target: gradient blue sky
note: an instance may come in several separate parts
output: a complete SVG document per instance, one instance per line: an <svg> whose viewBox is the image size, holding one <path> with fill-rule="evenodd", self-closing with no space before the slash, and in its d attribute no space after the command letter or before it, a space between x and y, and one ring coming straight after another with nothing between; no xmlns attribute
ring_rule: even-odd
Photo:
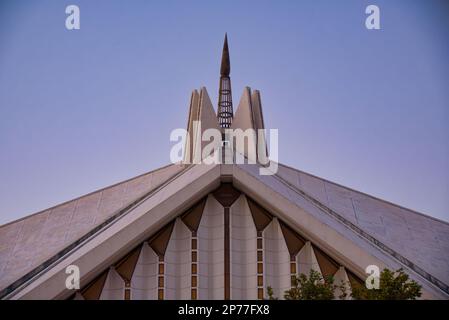
<svg viewBox="0 0 449 320"><path fill-rule="evenodd" d="M183 1L3 1L0 8L0 224L10 221L169 163L170 133L172 129L185 127L191 90L205 85L216 105L220 57L224 33L228 31L232 70L233 100L237 103L245 85L261 90L266 127L280 129L280 162L449 222L449 5L444 1ZM76 3L81 9L81 31L65 30L65 6ZM374 3L381 8L381 31L370 31L365 28L365 7Z"/></svg>

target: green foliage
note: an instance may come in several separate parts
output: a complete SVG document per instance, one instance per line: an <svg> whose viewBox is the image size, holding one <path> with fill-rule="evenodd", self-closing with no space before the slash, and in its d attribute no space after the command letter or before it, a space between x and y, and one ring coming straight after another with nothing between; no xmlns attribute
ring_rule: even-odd
<svg viewBox="0 0 449 320"><path fill-rule="evenodd" d="M284 298L287 300L330 300L334 298L333 278L328 278L324 279L319 272L310 269L310 273L308 277L304 274L300 274L299 277L292 278L292 288L284 293Z"/></svg>
<svg viewBox="0 0 449 320"><path fill-rule="evenodd" d="M368 289L364 286L360 285L352 287L352 293L351 295L353 299L364 300L414 300L421 296L421 286L413 280L409 279L409 276L400 269L393 271L385 268L380 274L379 289Z"/></svg>
<svg viewBox="0 0 449 320"><path fill-rule="evenodd" d="M301 274L292 278L292 288L284 292L284 298L287 300L331 300L335 298L335 291L338 287L342 293L340 296L342 299L346 297L345 287L343 282L341 285L335 285L333 277L324 277L318 272L311 269L309 275ZM273 296L273 291L271 287L267 287L268 298L271 300L278 299Z"/></svg>
<svg viewBox="0 0 449 320"><path fill-rule="evenodd" d="M268 299L271 300L278 300L278 298L274 297L274 293L272 288L273 287L269 286L267 288Z"/></svg>
<svg viewBox="0 0 449 320"><path fill-rule="evenodd" d="M379 289L368 289L363 285L351 284L351 298L359 300L414 300L421 296L421 287L416 281L409 279L409 276L401 269L394 271L385 268L380 274L379 285ZM311 269L309 275L301 274L292 278L292 288L284 292L284 298L287 300L328 300L335 299L336 290L341 293L338 298L343 299L347 297L346 288L345 282L335 285L333 277L324 277L318 272ZM277 300L271 287L267 287L268 300Z"/></svg>

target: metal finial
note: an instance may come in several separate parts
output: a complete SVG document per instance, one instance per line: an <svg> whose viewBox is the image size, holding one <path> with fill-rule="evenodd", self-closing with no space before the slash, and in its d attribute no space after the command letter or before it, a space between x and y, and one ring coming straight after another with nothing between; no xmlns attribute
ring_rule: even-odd
<svg viewBox="0 0 449 320"><path fill-rule="evenodd" d="M221 72L219 92L218 110L217 115L219 123L222 128L230 128L232 122L233 114L232 98L230 76L230 64L229 51L227 39L227 34L225 34L225 38L223 48L221 65L220 74Z"/></svg>
<svg viewBox="0 0 449 320"><path fill-rule="evenodd" d="M230 74L230 64L229 51L227 38L227 34L225 34L225 38L223 47L222 56L221 67L220 72L222 76L229 76Z"/></svg>

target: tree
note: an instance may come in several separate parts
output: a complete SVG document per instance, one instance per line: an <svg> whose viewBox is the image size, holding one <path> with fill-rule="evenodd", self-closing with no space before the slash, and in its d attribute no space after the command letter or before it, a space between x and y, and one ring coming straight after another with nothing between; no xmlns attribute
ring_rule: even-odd
<svg viewBox="0 0 449 320"><path fill-rule="evenodd" d="M402 268L395 271L392 271L386 268L380 273L379 282L379 289L368 289L364 286L360 285L353 286L351 295L353 299L362 300L414 300L421 296L421 286L416 281L409 279L409 277L402 269Z"/></svg>
<svg viewBox="0 0 449 320"><path fill-rule="evenodd" d="M284 292L284 298L287 300L331 300L335 298L335 290L339 287L342 293L340 298L346 297L346 291L343 283L340 285L335 285L334 280L332 276L324 277L318 272L312 269L308 276L302 273L298 276L292 277L292 288ZM273 295L273 291L271 287L267 288L268 297L270 300L277 299Z"/></svg>
<svg viewBox="0 0 449 320"><path fill-rule="evenodd" d="M364 285L353 283L351 286L351 298L359 300L414 300L421 296L421 286L415 281L409 278L402 268L395 271L392 271L386 268L380 273L379 280L379 289L368 289ZM317 271L311 270L308 276L304 274L296 275L292 280L292 288L285 291L284 296L285 300L328 300L335 299L335 290L338 288L342 294L338 297L343 300L347 295L345 282L336 285L332 276L324 277ZM268 299L273 300L278 300L274 296L272 288L267 288Z"/></svg>
<svg viewBox="0 0 449 320"><path fill-rule="evenodd" d="M271 300L278 300L278 298L274 297L274 293L272 288L273 287L269 286L267 288L268 299Z"/></svg>

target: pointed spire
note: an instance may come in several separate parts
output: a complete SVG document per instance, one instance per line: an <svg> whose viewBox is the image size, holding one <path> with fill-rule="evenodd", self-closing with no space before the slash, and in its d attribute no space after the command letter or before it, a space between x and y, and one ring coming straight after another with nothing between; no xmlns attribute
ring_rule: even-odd
<svg viewBox="0 0 449 320"><path fill-rule="evenodd" d="M230 61L228 45L227 37L227 33L226 32L223 48L222 55L222 59L220 72L222 76L229 76L230 74Z"/></svg>
<svg viewBox="0 0 449 320"><path fill-rule="evenodd" d="M230 73L230 63L228 43L227 38L227 34L225 34L225 38L223 48L221 66L220 72L221 74L220 81L219 96L217 117L219 118L220 127L225 128L230 128L232 122L233 112L232 101L231 84L229 75Z"/></svg>

